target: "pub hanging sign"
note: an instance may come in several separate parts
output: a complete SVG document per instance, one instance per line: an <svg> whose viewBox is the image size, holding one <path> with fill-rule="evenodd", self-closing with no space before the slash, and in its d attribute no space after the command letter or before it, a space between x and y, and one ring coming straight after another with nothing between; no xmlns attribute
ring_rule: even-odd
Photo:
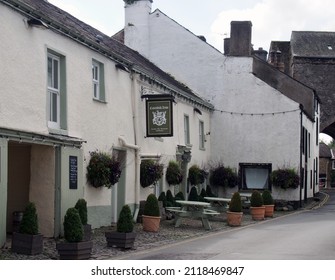
<svg viewBox="0 0 335 280"><path fill-rule="evenodd" d="M172 99L146 99L146 117L147 137L169 137L173 136L173 120Z"/></svg>

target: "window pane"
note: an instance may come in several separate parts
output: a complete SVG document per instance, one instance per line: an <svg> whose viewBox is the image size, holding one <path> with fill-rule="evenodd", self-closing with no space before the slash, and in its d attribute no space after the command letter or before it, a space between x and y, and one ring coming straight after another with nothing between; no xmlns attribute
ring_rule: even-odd
<svg viewBox="0 0 335 280"><path fill-rule="evenodd" d="M57 89L59 88L58 83L59 83L58 80L58 68L59 70L58 61L56 60L52 61L54 62L54 71L53 76L54 74L53 88Z"/></svg>
<svg viewBox="0 0 335 280"><path fill-rule="evenodd" d="M58 95L55 93L51 92L50 95L50 121L55 122L59 121L58 120L57 114L58 104Z"/></svg>
<svg viewBox="0 0 335 280"><path fill-rule="evenodd" d="M52 58L50 57L48 57L48 86L51 87L52 87Z"/></svg>
<svg viewBox="0 0 335 280"><path fill-rule="evenodd" d="M268 169L258 168L245 168L245 179L246 185L248 189L264 189L268 187L268 181L269 171Z"/></svg>

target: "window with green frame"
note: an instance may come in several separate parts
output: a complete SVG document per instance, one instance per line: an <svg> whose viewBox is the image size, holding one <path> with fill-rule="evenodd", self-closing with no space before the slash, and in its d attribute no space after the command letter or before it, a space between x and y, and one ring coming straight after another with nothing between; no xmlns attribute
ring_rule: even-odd
<svg viewBox="0 0 335 280"><path fill-rule="evenodd" d="M98 101L105 102L105 90L104 71L104 65L96 60L92 59L92 83L93 99Z"/></svg>

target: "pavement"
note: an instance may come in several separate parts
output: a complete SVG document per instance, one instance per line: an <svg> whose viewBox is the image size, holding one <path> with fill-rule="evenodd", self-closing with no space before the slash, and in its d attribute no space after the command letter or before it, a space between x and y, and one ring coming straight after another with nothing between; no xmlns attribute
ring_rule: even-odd
<svg viewBox="0 0 335 280"><path fill-rule="evenodd" d="M120 259L126 255L167 245L173 243L210 234L214 232L231 230L234 229L226 224L226 214L224 212L218 216L211 218L210 222L212 230L205 230L202 225L201 220L193 219L184 219L182 225L177 228L174 227L173 220L162 220L160 226L158 233L147 232L143 231L141 223L136 223L134 230L137 234L133 249L123 249L111 247L107 247L107 243L104 235L105 231L116 230L115 225L94 229L92 234L93 246L91 260ZM3 248L0 249L0 260L55 260L59 259L58 253L56 249L56 243L58 241L53 238L44 238L44 249L42 254L32 256L19 254L11 252L11 235L8 235L7 241ZM275 211L274 217L265 219L274 219L286 215L296 213L303 211L315 209L322 206L328 199L331 192L335 192L335 190L323 190L318 193L315 198L311 200L301 208L297 209ZM259 222L252 219L248 209L245 208L241 227L248 226Z"/></svg>

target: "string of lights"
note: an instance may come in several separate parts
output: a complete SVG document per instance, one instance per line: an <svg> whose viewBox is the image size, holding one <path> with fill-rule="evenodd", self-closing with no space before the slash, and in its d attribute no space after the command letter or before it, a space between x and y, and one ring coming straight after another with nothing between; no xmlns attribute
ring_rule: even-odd
<svg viewBox="0 0 335 280"><path fill-rule="evenodd" d="M248 116L259 116L274 115L285 114L300 111L300 109L296 109L283 111L272 112L256 113L237 112L222 110L218 109L214 109L214 111L216 111L222 113L233 115Z"/></svg>

